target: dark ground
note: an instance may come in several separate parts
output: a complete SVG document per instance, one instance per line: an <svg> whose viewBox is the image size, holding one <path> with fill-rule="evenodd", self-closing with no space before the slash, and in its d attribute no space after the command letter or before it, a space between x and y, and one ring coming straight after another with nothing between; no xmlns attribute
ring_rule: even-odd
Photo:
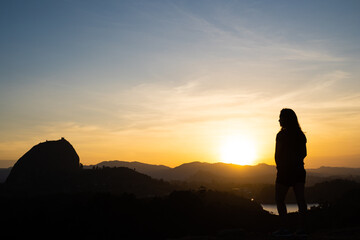
<svg viewBox="0 0 360 240"><path fill-rule="evenodd" d="M11 195L3 193L0 197L0 205L2 206L0 223L2 239L21 239L35 237L39 239L62 239L66 238L91 239L251 239L272 239L269 234L278 228L278 217L263 210L259 204L250 200L229 193L205 190L198 191L174 191L170 195L159 197L137 198L131 194L89 193L31 195ZM308 224L309 239L360 239L359 201L360 189L350 192L337 202L332 204L324 204L319 207L308 212ZM289 215L288 223L291 229L296 231L297 213ZM293 237L284 239L298 239Z"/></svg>

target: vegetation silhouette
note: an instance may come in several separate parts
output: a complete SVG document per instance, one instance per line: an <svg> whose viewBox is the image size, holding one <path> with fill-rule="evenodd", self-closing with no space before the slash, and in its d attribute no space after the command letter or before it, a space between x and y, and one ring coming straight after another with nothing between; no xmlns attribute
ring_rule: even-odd
<svg viewBox="0 0 360 240"><path fill-rule="evenodd" d="M8 207L2 212L1 224L4 236L21 237L39 235L44 237L55 235L59 237L68 236L95 239L111 239L115 238L128 239L160 239L173 238L190 235L216 235L220 230L240 227L249 231L267 231L258 226L267 226L267 222L272 222L273 216L263 210L260 205L249 200L226 193L201 190L203 191L175 191L165 197L137 198L133 195L126 194L92 193L55 194L15 197L1 197L1 204ZM19 227L23 231L16 231Z"/></svg>

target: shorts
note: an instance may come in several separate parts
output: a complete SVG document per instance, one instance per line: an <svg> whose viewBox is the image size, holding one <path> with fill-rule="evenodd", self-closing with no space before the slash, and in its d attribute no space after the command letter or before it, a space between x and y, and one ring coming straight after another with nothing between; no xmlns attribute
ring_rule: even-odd
<svg viewBox="0 0 360 240"><path fill-rule="evenodd" d="M299 170L287 171L278 171L277 174L276 182L277 184L281 184L287 186L293 186L297 184L297 183L301 183L305 184L306 174L306 173L305 169L297 169Z"/></svg>

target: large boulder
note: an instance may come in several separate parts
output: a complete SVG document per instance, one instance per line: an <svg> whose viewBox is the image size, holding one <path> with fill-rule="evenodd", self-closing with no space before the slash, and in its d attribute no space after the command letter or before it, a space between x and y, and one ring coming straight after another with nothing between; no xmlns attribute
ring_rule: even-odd
<svg viewBox="0 0 360 240"><path fill-rule="evenodd" d="M40 188L46 188L45 189L58 187L64 184L68 178L80 168L79 157L72 145L68 141L62 138L60 140L43 142L33 147L18 160L13 167L6 181L6 185L10 187L25 190L32 190Z"/></svg>

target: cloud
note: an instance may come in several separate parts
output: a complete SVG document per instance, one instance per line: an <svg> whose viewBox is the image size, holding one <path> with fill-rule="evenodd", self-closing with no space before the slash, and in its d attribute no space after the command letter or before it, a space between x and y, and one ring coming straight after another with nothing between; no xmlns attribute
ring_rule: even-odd
<svg viewBox="0 0 360 240"><path fill-rule="evenodd" d="M119 118L125 118L130 122L132 127L148 126L163 126L201 121L217 121L249 114L243 107L248 106L257 98L257 93L246 93L222 91L207 92L205 93L201 91L197 92L197 88L201 88L199 83L188 82L183 85L173 86L157 84L144 84L137 86L130 91L125 91L120 99L126 99L127 105L132 106L130 111L119 111Z"/></svg>
<svg viewBox="0 0 360 240"><path fill-rule="evenodd" d="M338 56L331 47L331 39L322 38L320 41L317 35L307 32L297 32L297 30L289 27L280 32L276 23L268 28L260 27L263 20L261 12L252 22L246 17L249 17L248 12L252 10L247 6L242 7L240 12L235 15L231 3L227 6L221 5L217 8L212 10L211 14L202 14L189 9L179 7L178 12L189 26L197 32L202 34L202 41L199 46L200 48L208 46L208 50L216 54L216 59L226 56L225 58L231 56L235 59L245 61L270 62L283 61L295 61L312 64L317 63L338 63L346 61L345 56ZM301 41L289 38L292 34L302 35Z"/></svg>

